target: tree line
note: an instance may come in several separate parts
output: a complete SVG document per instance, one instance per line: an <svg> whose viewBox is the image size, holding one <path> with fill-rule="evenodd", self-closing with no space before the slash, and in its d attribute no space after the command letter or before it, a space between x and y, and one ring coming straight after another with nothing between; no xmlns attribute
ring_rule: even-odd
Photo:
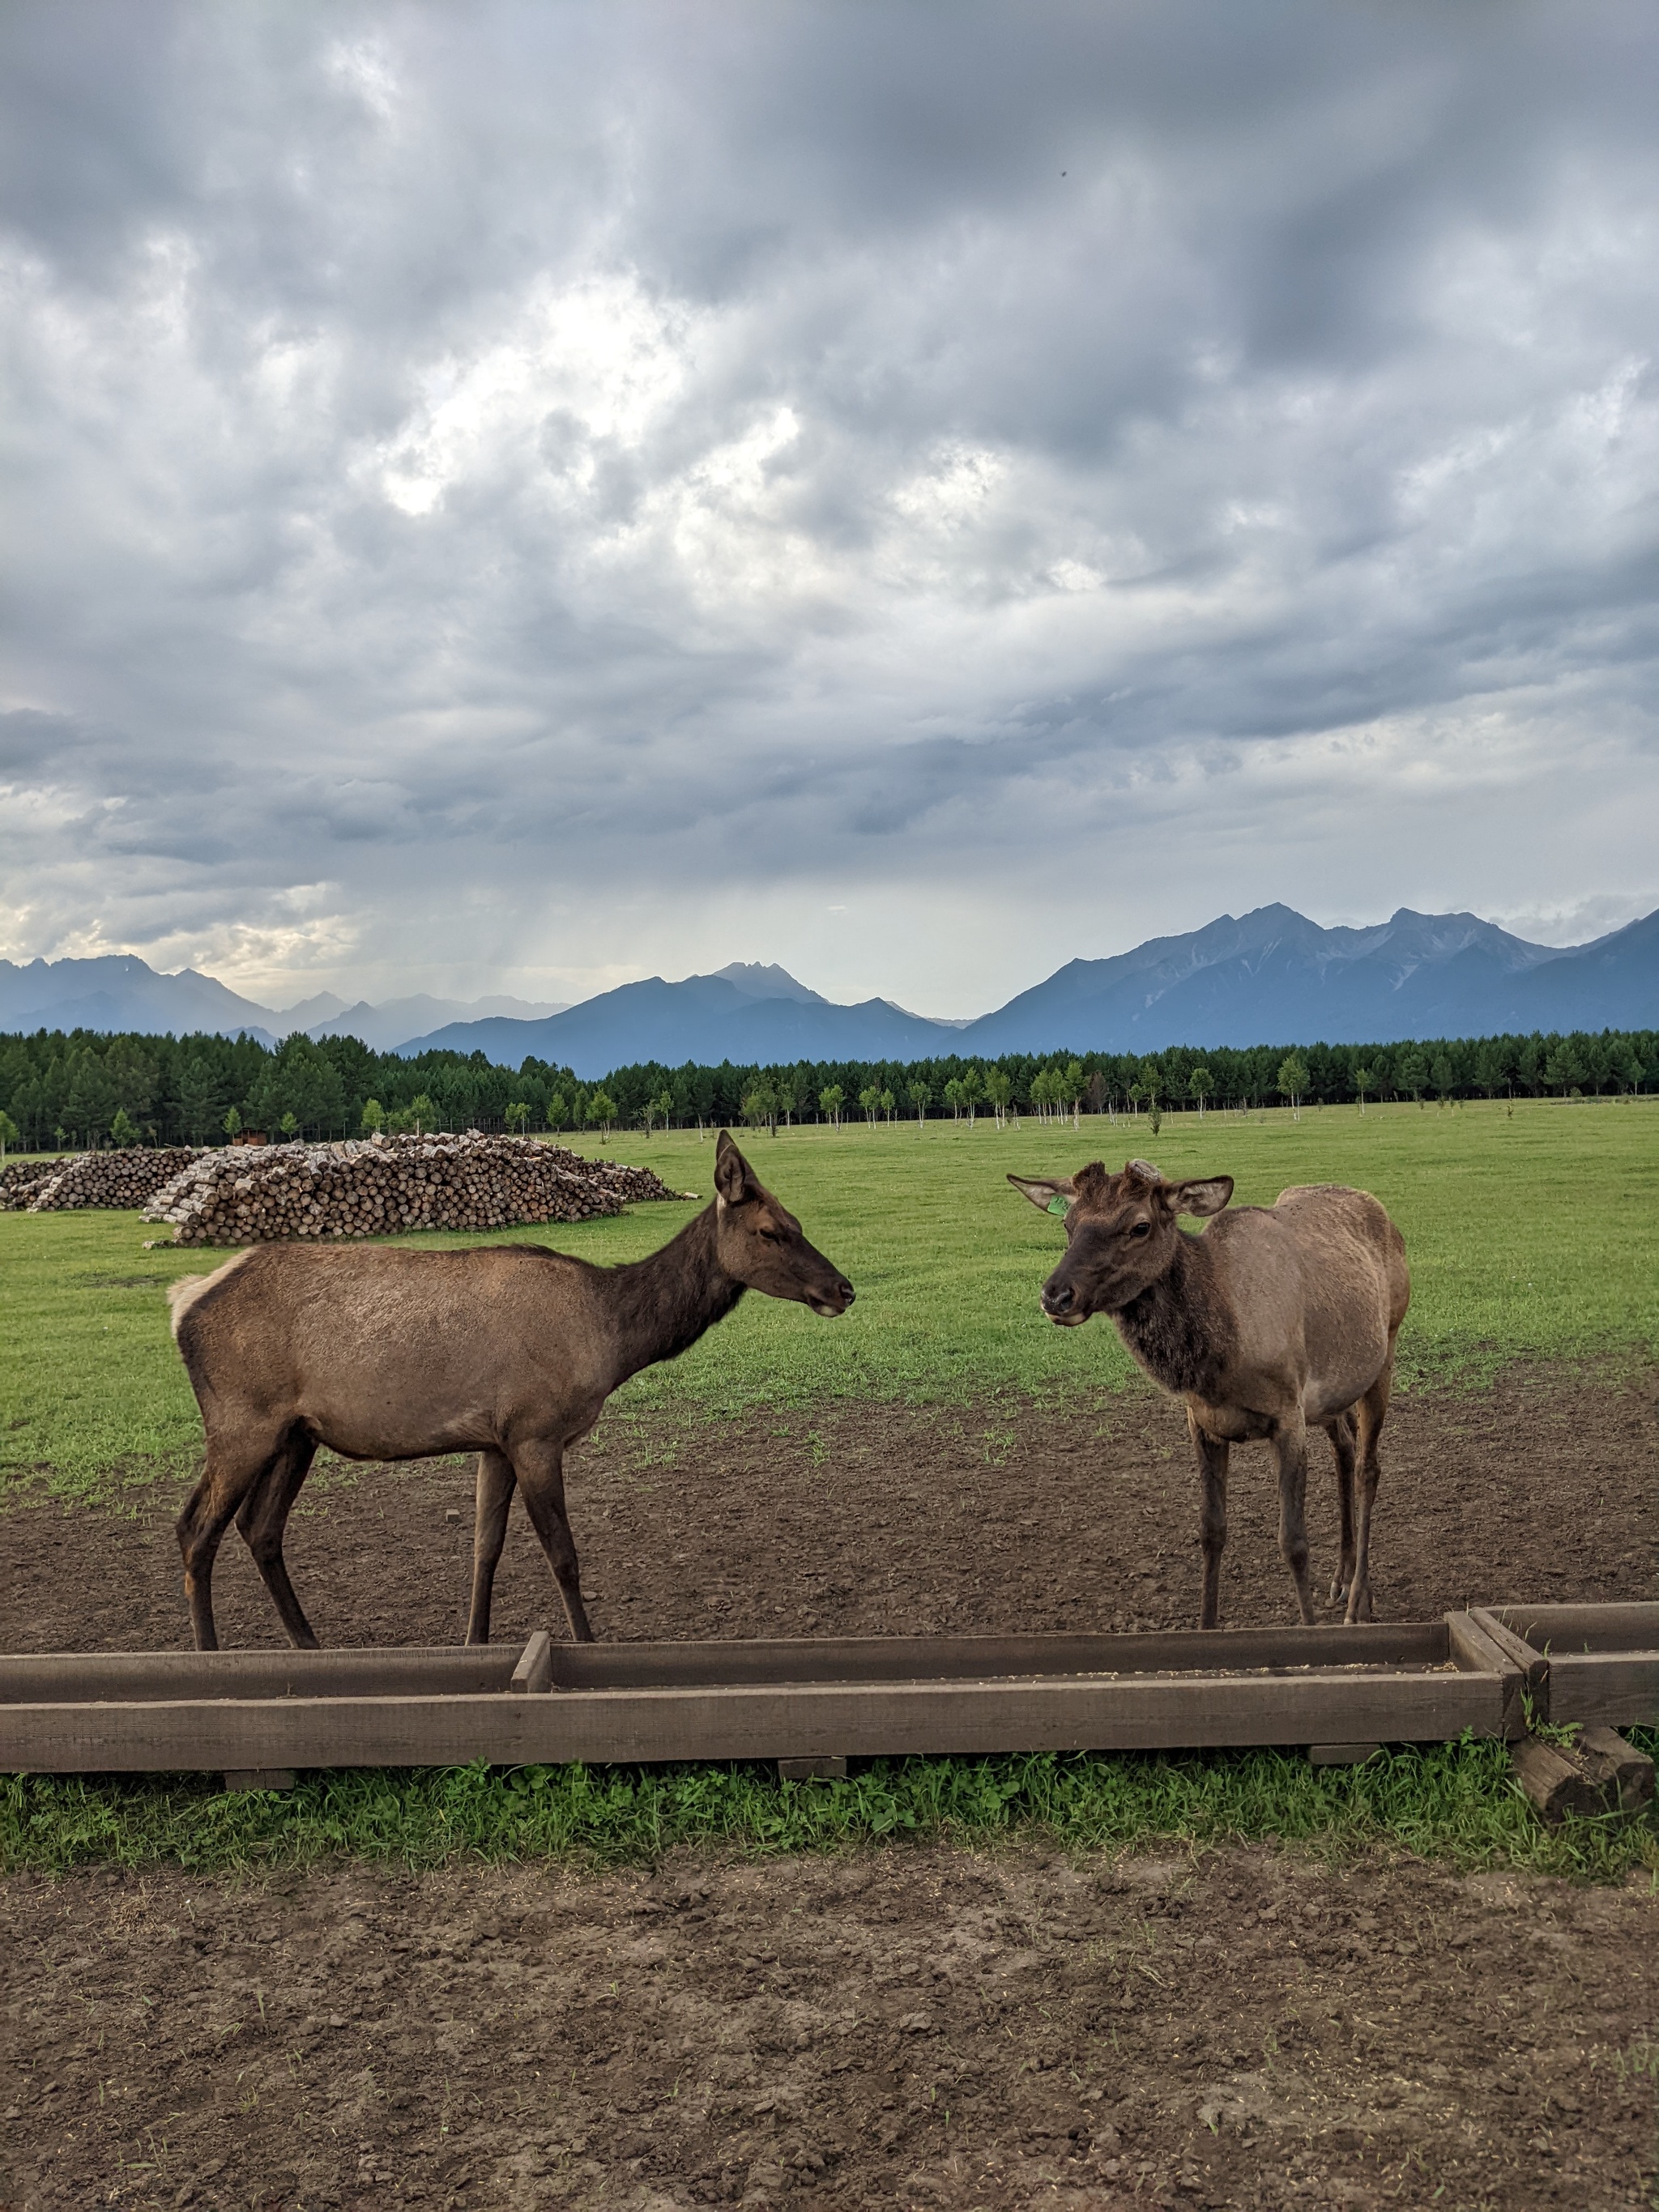
<svg viewBox="0 0 1659 2212"><path fill-rule="evenodd" d="M356 1039L290 1037L273 1050L252 1037L45 1031L0 1036L0 1144L36 1149L127 1143L208 1144L258 1130L270 1137L331 1138L386 1130L514 1129L552 1133L744 1122L772 1129L800 1121L1118 1113L1150 1115L1277 1104L1359 1104L1379 1100L1634 1093L1659 1083L1659 1030L1572 1032L1352 1045L1169 1048L1157 1054L1006 1054L994 1060L952 1055L907 1061L799 1061L782 1066L634 1063L586 1085L568 1068L530 1057L514 1072L483 1054L436 1050L411 1058L373 1052Z"/></svg>

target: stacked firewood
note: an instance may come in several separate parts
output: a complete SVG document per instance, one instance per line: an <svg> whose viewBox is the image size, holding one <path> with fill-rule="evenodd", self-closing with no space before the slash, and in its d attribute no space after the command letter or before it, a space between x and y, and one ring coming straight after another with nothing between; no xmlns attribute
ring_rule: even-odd
<svg viewBox="0 0 1659 2212"><path fill-rule="evenodd" d="M296 1237L361 1237L415 1230L478 1231L521 1223L574 1222L621 1212L625 1201L677 1198L651 1171L581 1159L573 1152L531 1139L469 1132L463 1135L379 1137L370 1141L221 1149L198 1158L155 1195L145 1218L173 1224L180 1245L232 1245Z"/></svg>
<svg viewBox="0 0 1659 2212"><path fill-rule="evenodd" d="M627 1202L648 1202L659 1200L695 1197L698 1194L670 1190L652 1170L609 1161L587 1159L563 1147L536 1145L532 1148L552 1158L568 1172L592 1179ZM526 1140L492 1139L495 1142L522 1142Z"/></svg>
<svg viewBox="0 0 1659 2212"><path fill-rule="evenodd" d="M52 1159L10 1161L0 1166L0 1210L25 1211L40 1183L61 1172L64 1163L57 1158Z"/></svg>
<svg viewBox="0 0 1659 2212"><path fill-rule="evenodd" d="M140 1209L202 1154L194 1147L155 1148L137 1146L76 1154L68 1159L13 1164L0 1179L0 1205L9 1210L46 1212L90 1209Z"/></svg>

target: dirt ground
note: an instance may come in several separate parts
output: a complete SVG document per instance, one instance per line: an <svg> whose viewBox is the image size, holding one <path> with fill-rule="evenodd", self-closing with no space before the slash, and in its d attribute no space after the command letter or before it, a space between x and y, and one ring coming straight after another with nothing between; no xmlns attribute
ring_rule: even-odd
<svg viewBox="0 0 1659 2212"><path fill-rule="evenodd" d="M1659 1905L1650 1894L1364 1861L1336 1872L1265 1849L1118 1863L903 1846L855 1857L735 1865L685 1858L653 1875L469 1866L416 1879L349 1865L246 1888L172 1874L9 1881L3 2014L8 2053L0 2189L27 2212L118 2205L305 2212L387 2206L653 2212L720 2203L807 2212L866 2207L1150 2212L1150 2208L1439 2206L1445 2212L1624 2212L1651 2203L1659 2005Z"/></svg>
<svg viewBox="0 0 1659 2212"><path fill-rule="evenodd" d="M1200 1569L1196 1489L1181 1407L1146 1386L1079 1409L859 1407L682 1426L607 1418L568 1468L569 1506L595 1632L603 1638L1110 1630L1196 1626ZM1614 1385L1559 1368L1512 1370L1485 1391L1401 1395L1386 1426L1371 1562L1379 1618L1426 1618L1474 1601L1650 1597L1659 1572L1659 1400L1650 1375ZM471 1533L471 1462L449 1462L314 1473L290 1522L286 1556L301 1598L325 1644L457 1643L465 1632ZM0 1516L0 1650L183 1648L190 1640L173 1521L183 1489L135 1492L137 1514L25 1504ZM1277 1498L1268 1451L1259 1444L1234 1452L1223 1617L1237 1626L1294 1621L1294 1595L1276 1550ZM556 1589L521 1507L516 1504L495 1594L495 1640L510 1643L540 1624L564 1632ZM228 1647L283 1643L275 1612L234 1530L214 1576L220 1638ZM1309 1516L1316 1583L1326 1587L1335 1561L1335 1489L1322 1436L1310 1459Z"/></svg>
<svg viewBox="0 0 1659 2212"><path fill-rule="evenodd" d="M748 1863L685 1856L650 1875L468 1865L419 1878L349 1864L245 1886L164 1872L0 1883L0 2209L154 2205L289 2212L398 2205L671 2212L704 2203L940 2212L1434 2205L1447 2212L1611 2212L1651 2205L1659 2156L1659 1903L1648 1883L1599 1891L1377 1857L1333 1869L1266 1849L1117 1861L898 1846L849 1857ZM860 1410L726 1425L608 1423L570 1468L572 1512L598 1633L614 1638L1189 1626L1197 1607L1196 1508L1179 1409L1139 1390L1085 1412ZM1379 1613L1419 1618L1474 1599L1651 1596L1659 1524L1659 1424L1651 1379L1613 1388L1557 1370L1514 1371L1486 1393L1402 1397L1389 1423L1374 1557ZM291 1524L289 1564L325 1642L453 1642L464 1622L471 1514L467 1468L325 1471ZM142 1495L136 1516L23 1502L0 1517L0 1621L8 1649L178 1647L188 1640L170 1520L178 1498ZM1234 1623L1291 1620L1266 1453L1237 1454L1224 1602ZM550 1578L520 1517L499 1584L498 1640L556 1618ZM268 1600L233 1534L216 1583L226 1644L280 1641ZM1316 1568L1329 1572L1334 1516L1322 1447L1311 1492Z"/></svg>

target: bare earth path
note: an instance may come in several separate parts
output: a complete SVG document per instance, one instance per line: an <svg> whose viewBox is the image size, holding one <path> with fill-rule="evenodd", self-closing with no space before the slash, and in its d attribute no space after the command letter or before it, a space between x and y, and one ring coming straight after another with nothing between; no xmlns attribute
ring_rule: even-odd
<svg viewBox="0 0 1659 2212"><path fill-rule="evenodd" d="M1651 1895L1370 1862L1334 1873L1267 1850L1111 1863L902 1847L865 1856L732 1866L684 1859L654 1876L469 1867L416 1879L350 1865L245 1889L176 1875L8 1881L3 2039L9 2057L0 2182L27 2212L82 2212L92 2205L303 2208L567 2206L640 2212L726 2203L810 2212L862 2207L1146 2209L1415 2206L1631 2212L1655 2163L1654 2022L1659 2016L1659 1905Z"/></svg>
<svg viewBox="0 0 1659 2212"><path fill-rule="evenodd" d="M1139 1388L1088 1409L850 1407L680 1427L608 1419L568 1470L572 1517L596 1632L602 1638L1109 1629L1195 1626L1199 1576L1196 1492L1180 1407ZM1487 1391L1401 1396L1389 1419L1373 1554L1379 1617L1425 1618L1473 1600L1649 1597L1659 1567L1659 1424L1651 1376L1612 1388L1558 1369L1511 1371ZM313 1474L290 1525L287 1557L300 1595L325 1644L459 1643L465 1631L471 1527L471 1462ZM0 1516L0 1649L110 1649L184 1647L189 1633L172 1522L183 1490L136 1490L137 1515L27 1504ZM1235 1452L1223 1615L1236 1624L1293 1621L1294 1599L1275 1548L1276 1501L1265 1446ZM497 1585L495 1638L507 1643L544 1623L563 1633L552 1579L517 1504ZM227 1646L283 1642L274 1611L234 1530L215 1573L221 1636ZM1335 1510L1328 1449L1318 1437L1310 1471L1310 1516L1316 1583L1327 1584L1335 1553Z"/></svg>

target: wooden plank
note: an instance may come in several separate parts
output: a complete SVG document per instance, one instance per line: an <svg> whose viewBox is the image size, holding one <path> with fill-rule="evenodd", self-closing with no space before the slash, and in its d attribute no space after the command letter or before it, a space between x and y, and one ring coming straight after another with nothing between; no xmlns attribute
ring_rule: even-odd
<svg viewBox="0 0 1659 2212"><path fill-rule="evenodd" d="M539 1693L550 1690L553 1680L550 1638L545 1630L537 1629L531 1633L508 1683L508 1691L513 1693Z"/></svg>
<svg viewBox="0 0 1659 2212"><path fill-rule="evenodd" d="M1416 1623L1064 1636L880 1638L553 1644L554 1680L563 1689L587 1689L778 1682L937 1680L1091 1675L1170 1670L1351 1666L1423 1667L1443 1664L1449 1655L1444 1621Z"/></svg>
<svg viewBox="0 0 1659 2212"><path fill-rule="evenodd" d="M1494 1674L1502 1684L1504 1735L1511 1740L1525 1735L1527 1727L1524 1703L1527 1680L1522 1670L1468 1613L1455 1613L1446 1615L1451 1658L1461 1670Z"/></svg>
<svg viewBox="0 0 1659 2212"><path fill-rule="evenodd" d="M549 1640L552 1675L562 1686L591 1688L775 1681L938 1680L1109 1674L1147 1669L1330 1665L1425 1666L1444 1663L1449 1650L1443 1621L1310 1629L1301 1627L1119 1635L760 1640L576 1645ZM356 1695L455 1694L507 1688L516 1662L509 1647L441 1647L10 1655L0 1656L0 1705L82 1699Z"/></svg>
<svg viewBox="0 0 1659 2212"><path fill-rule="evenodd" d="M1310 1743L1306 1748L1308 1761L1314 1765L1346 1765L1364 1764L1381 1749L1381 1746L1374 1742L1350 1743Z"/></svg>
<svg viewBox="0 0 1659 2212"><path fill-rule="evenodd" d="M1491 1609L1482 1607L1472 1607L1469 1617L1522 1673L1540 1718L1547 1718L1548 1659L1545 1655L1515 1634Z"/></svg>
<svg viewBox="0 0 1659 2212"><path fill-rule="evenodd" d="M1553 1723L1601 1723L1613 1727L1659 1724L1659 1650L1552 1652L1549 1662L1548 1714Z"/></svg>
<svg viewBox="0 0 1659 2212"><path fill-rule="evenodd" d="M1601 1604L1505 1604L1487 1608L1505 1627L1538 1649L1556 1651L1604 1652L1618 1650L1659 1650L1659 1602L1632 1601Z"/></svg>
<svg viewBox="0 0 1659 2212"><path fill-rule="evenodd" d="M478 1692L507 1688L515 1656L508 1647L379 1647L310 1651L283 1650L198 1652L25 1654L0 1656L0 1706L78 1700L305 1697Z"/></svg>
<svg viewBox="0 0 1659 2212"><path fill-rule="evenodd" d="M1335 1670L1300 1675L868 1684L801 1684L568 1692L557 1696L370 1698L12 1706L0 1710L0 1771L156 1771L278 1767L445 1765L481 1759L495 1763L639 1761L1075 1749L1138 1749L1447 1740L1464 1731L1500 1736L1505 1723L1501 1679L1449 1670L1410 1674Z"/></svg>

